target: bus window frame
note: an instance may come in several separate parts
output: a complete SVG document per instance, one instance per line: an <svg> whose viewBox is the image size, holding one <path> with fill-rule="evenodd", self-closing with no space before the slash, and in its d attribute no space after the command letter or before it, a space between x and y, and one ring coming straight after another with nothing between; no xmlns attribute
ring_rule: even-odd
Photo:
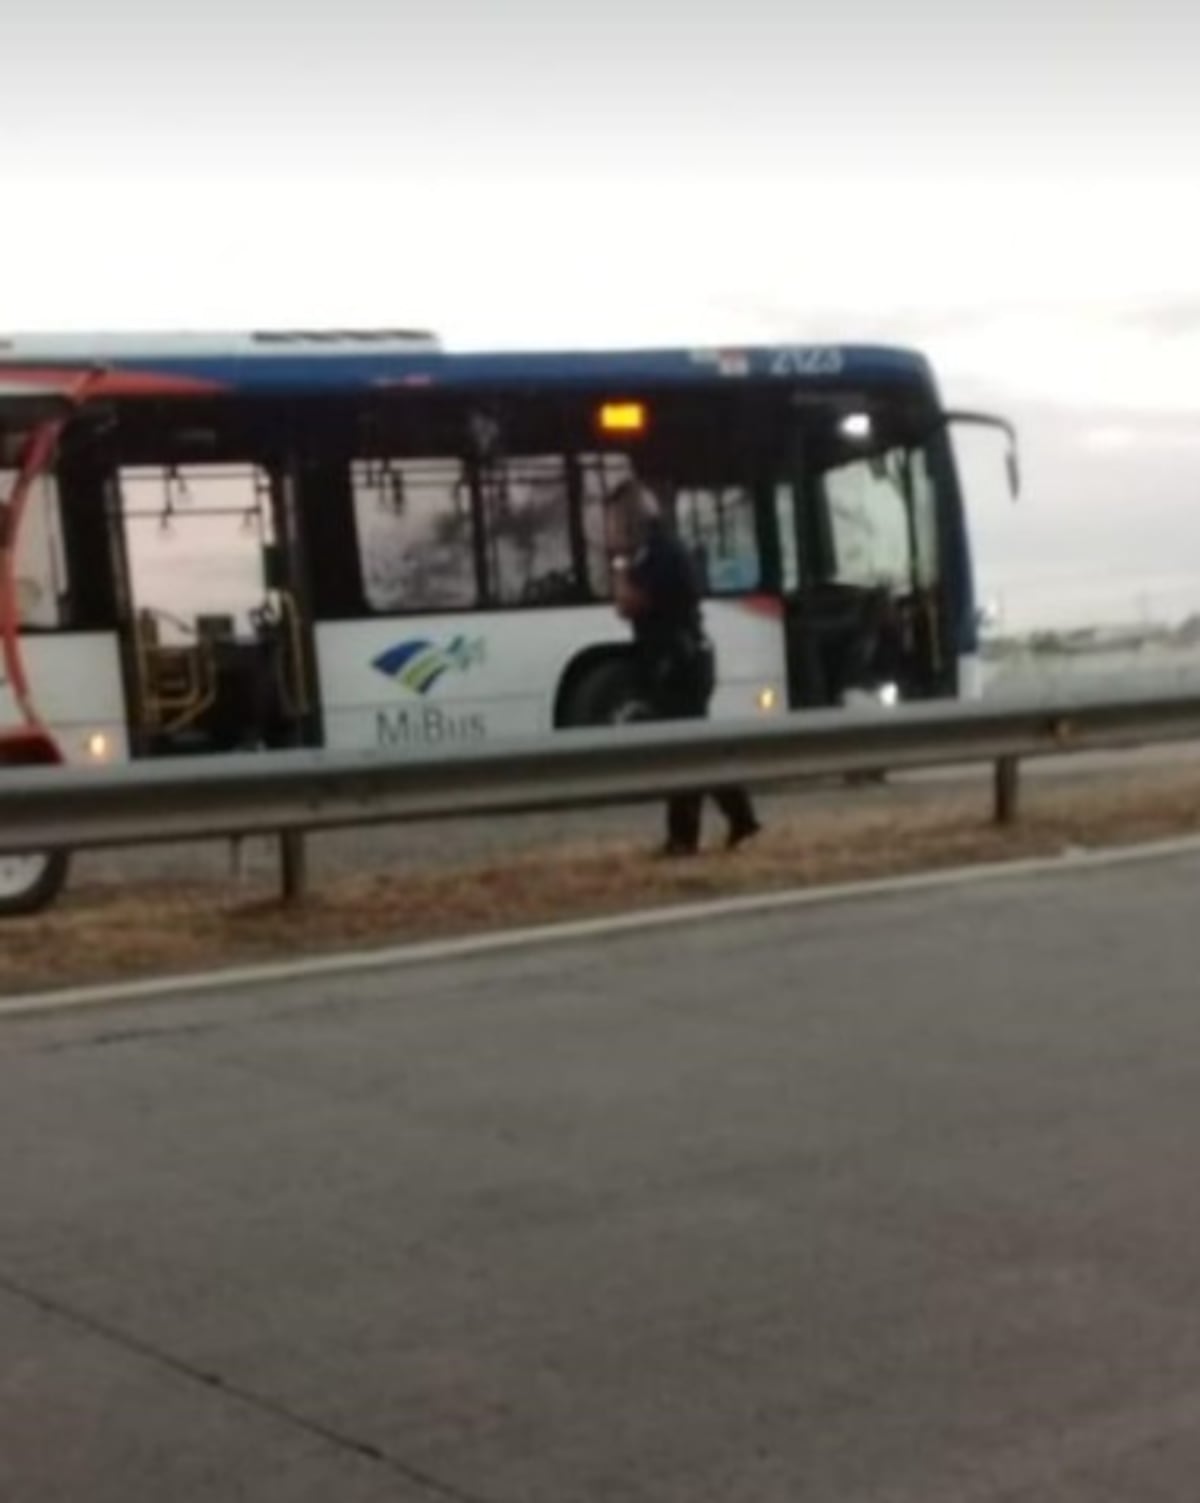
<svg viewBox="0 0 1200 1503"><path fill-rule="evenodd" d="M538 392L500 393L485 390L439 393L436 411L441 422L457 415L464 438L455 446L420 442L423 415L409 393L409 412L397 414L395 403L363 409L357 416L359 430L366 428L372 432L372 450L367 454L359 441L340 459L348 467L367 458L403 462L408 459L451 460L464 465L471 503L476 590L474 603L450 607L425 604L375 609L366 596L367 566L356 521L351 527L357 546L356 571L362 582L359 606L361 619L442 617L610 606L612 594L597 591L589 564L582 477L585 463L592 455L626 455L647 486L662 497L662 488L669 483L675 490L741 488L751 506L757 569L756 583L735 589L705 591L705 598L717 601L753 598L771 589L762 532L770 526L761 492L761 464L741 443L736 475L720 480L661 474L653 441L607 439L595 430L594 414L603 392L552 393L537 424L537 443L522 437L521 406L544 395ZM565 531L574 594L570 598L526 601L501 599L490 565L490 533L482 475L484 460L469 451L468 426L471 414L486 413L506 434L517 428L520 440L504 448L502 460L562 458L567 505ZM652 409L663 394L633 393ZM728 388L712 387L703 395L724 398L731 395ZM557 439L552 448L544 435L549 429ZM386 431L389 426L396 436L389 444ZM379 422L381 414L392 423Z"/></svg>

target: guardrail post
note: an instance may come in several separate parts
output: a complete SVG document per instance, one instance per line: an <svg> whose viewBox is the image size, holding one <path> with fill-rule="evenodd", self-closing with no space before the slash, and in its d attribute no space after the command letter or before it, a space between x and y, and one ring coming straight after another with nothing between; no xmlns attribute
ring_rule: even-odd
<svg viewBox="0 0 1200 1503"><path fill-rule="evenodd" d="M1018 815L1020 782L1019 777L1020 760L1012 756L997 759L994 769L994 821L998 826L1007 827L1015 823Z"/></svg>
<svg viewBox="0 0 1200 1503"><path fill-rule="evenodd" d="M301 902L306 895L308 874L307 849L304 833L296 829L279 833L281 896L285 905L292 905Z"/></svg>

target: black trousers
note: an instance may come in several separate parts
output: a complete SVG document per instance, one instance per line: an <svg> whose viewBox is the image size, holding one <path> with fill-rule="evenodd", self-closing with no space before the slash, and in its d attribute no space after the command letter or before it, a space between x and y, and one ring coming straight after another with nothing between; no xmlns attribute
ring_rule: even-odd
<svg viewBox="0 0 1200 1503"><path fill-rule="evenodd" d="M647 655L643 668L646 696L654 719L671 721L706 718L714 685L714 666L710 647L685 640ZM667 842L672 849L693 850L700 844L704 790L673 795L667 802ZM749 792L739 785L724 785L708 791L727 821L731 835L744 834L758 826Z"/></svg>

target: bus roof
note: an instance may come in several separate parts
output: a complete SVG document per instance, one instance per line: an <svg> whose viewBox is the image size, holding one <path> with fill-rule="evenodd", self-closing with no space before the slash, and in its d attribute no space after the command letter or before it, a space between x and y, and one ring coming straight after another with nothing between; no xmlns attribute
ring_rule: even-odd
<svg viewBox="0 0 1200 1503"><path fill-rule="evenodd" d="M86 379L88 395L112 397L235 395L254 396L349 395L399 388L604 388L616 395L627 389L725 384L740 382L859 386L896 383L933 393L933 376L926 358L915 351L879 346L834 344L608 351L464 353L443 351L429 335L426 347L402 344L411 335L380 334L229 336L89 336L0 336L0 395L64 392Z"/></svg>
<svg viewBox="0 0 1200 1503"><path fill-rule="evenodd" d="M360 352L407 354L440 350L441 343L433 332L408 328L387 328L363 330L256 330L237 332L175 332L153 333L117 332L0 334L0 359L66 361L90 360L151 362L161 359L259 358L271 355L301 353L315 357Z"/></svg>

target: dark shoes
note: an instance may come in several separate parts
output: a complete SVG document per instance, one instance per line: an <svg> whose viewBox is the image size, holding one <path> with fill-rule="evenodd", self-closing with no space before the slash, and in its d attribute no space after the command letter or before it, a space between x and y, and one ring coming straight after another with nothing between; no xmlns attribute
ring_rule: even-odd
<svg viewBox="0 0 1200 1503"><path fill-rule="evenodd" d="M732 825L728 829L725 844L725 849L732 852L760 833L762 826L756 819ZM675 859L697 856L699 849L699 845L669 838L655 853L657 859Z"/></svg>
<svg viewBox="0 0 1200 1503"><path fill-rule="evenodd" d="M726 839L726 850L733 851L761 832L762 826L755 818L745 822L730 826Z"/></svg>

